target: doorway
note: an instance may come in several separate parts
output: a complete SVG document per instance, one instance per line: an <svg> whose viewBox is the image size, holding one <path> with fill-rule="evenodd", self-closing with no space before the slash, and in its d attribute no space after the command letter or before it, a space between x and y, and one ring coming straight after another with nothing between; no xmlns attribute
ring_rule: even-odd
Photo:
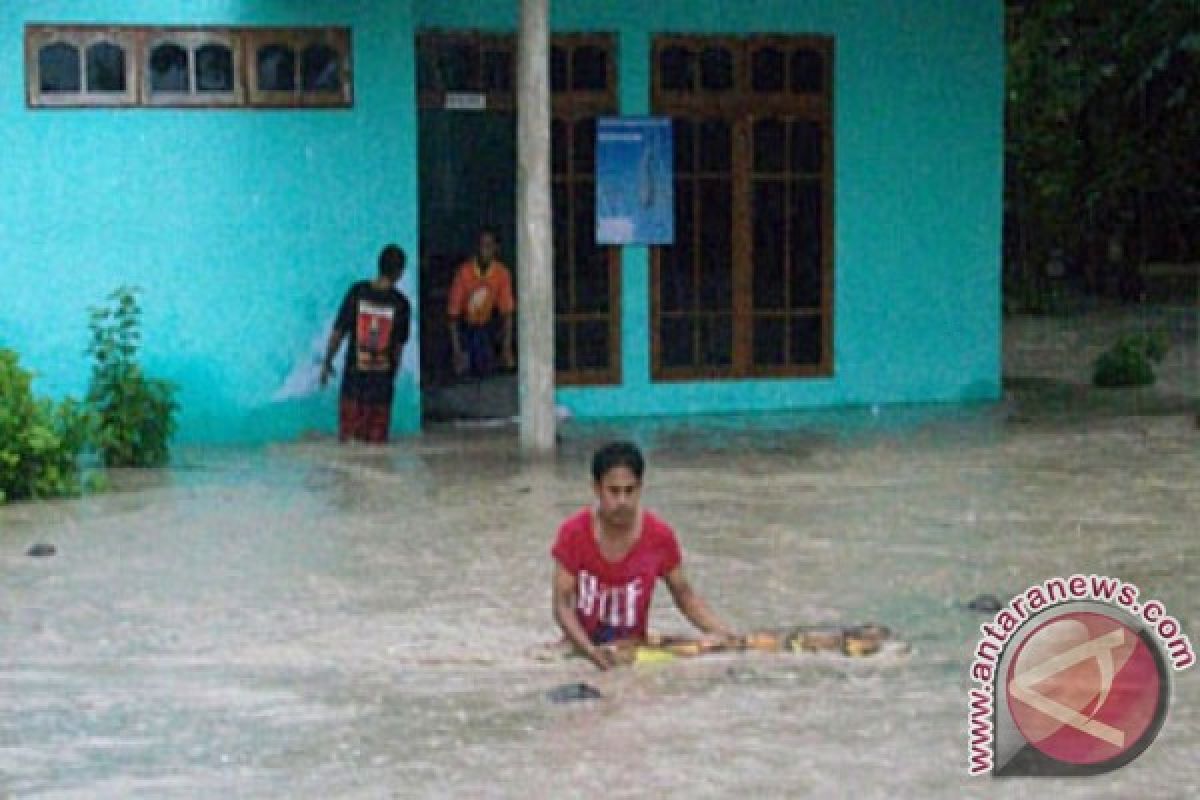
<svg viewBox="0 0 1200 800"><path fill-rule="evenodd" d="M446 309L450 286L457 268L474 255L480 229L489 227L499 235L500 258L513 273L515 291L514 245L515 233L515 115L510 111L465 111L438 109L419 112L420 253L421 379L425 420L433 422L461 418L509 417L516 414L516 373L502 371L483 379L465 379L454 375Z"/></svg>
<svg viewBox="0 0 1200 800"><path fill-rule="evenodd" d="M481 382L460 381L453 375L446 309L448 291L456 267L472 254L480 227L494 228L501 236L501 259L512 269L519 315L521 302L515 274L516 135L515 38L509 34L433 30L420 32L416 39L418 96L422 388L426 422L467 418L506 418L517 415L516 374L500 374ZM553 234L554 238L555 380L557 385L611 385L620 383L620 249L595 242L594 219L596 117L616 112L616 38L610 34L554 34L550 53Z"/></svg>

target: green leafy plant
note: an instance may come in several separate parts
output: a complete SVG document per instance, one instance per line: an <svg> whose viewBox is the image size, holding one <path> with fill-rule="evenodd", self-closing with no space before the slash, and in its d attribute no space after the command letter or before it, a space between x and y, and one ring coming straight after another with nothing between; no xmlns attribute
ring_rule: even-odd
<svg viewBox="0 0 1200 800"><path fill-rule="evenodd" d="M73 494L80 490L78 459L87 439L87 417L78 403L68 398L58 403L32 394L32 374L21 367L16 352L0 348L0 502Z"/></svg>
<svg viewBox="0 0 1200 800"><path fill-rule="evenodd" d="M92 440L105 466L151 467L165 465L169 454L169 440L175 429L174 415L178 407L174 397L176 388L168 382L147 377L136 359L140 340L141 309L136 298L137 288L121 286L109 296L111 306L90 308L91 342L87 352L94 358L87 403L93 419Z"/></svg>
<svg viewBox="0 0 1200 800"><path fill-rule="evenodd" d="M1103 388L1116 388L1152 385L1156 379L1153 364L1162 362L1168 347L1168 338L1161 332L1122 335L1113 346L1098 357L1094 365L1093 382L1095 386Z"/></svg>

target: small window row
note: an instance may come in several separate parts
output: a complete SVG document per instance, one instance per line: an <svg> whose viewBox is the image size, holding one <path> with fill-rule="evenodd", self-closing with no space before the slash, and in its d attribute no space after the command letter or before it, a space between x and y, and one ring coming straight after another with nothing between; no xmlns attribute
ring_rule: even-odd
<svg viewBox="0 0 1200 800"><path fill-rule="evenodd" d="M675 41L668 41L658 50L656 67L658 86L664 92L688 94L739 91L759 95L786 93L801 95L821 95L828 90L828 65L821 44L780 45L769 43L748 43L735 40L704 40L678 36Z"/></svg>
<svg viewBox="0 0 1200 800"><path fill-rule="evenodd" d="M419 92L461 92L512 93L516 85L516 38L511 35L485 35L428 31L417 35L417 76ZM615 65L611 60L613 47L608 37L601 35L558 34L552 37L550 49L550 88L553 93L610 92L615 84Z"/></svg>
<svg viewBox="0 0 1200 800"><path fill-rule="evenodd" d="M30 25L25 30L27 100L30 107L325 107L352 106L351 46L350 33L347 28L156 28L138 27Z"/></svg>

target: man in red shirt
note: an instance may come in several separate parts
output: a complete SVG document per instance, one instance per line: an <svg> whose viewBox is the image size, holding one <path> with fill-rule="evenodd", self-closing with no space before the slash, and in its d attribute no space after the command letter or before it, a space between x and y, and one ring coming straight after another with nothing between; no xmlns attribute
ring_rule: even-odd
<svg viewBox="0 0 1200 800"><path fill-rule="evenodd" d="M447 312L449 320L454 372L459 375L469 370L476 377L487 377L495 369L497 321L501 328L501 360L506 370L515 367L513 351L513 316L515 305L510 271L498 258L498 238L493 230L484 228L480 233L477 254L458 268L449 291Z"/></svg>
<svg viewBox="0 0 1200 800"><path fill-rule="evenodd" d="M556 562L553 584L554 617L569 641L602 670L614 665L614 652L603 644L645 638L652 596L657 580L663 577L680 612L704 633L727 639L734 633L712 612L684 575L680 547L671 527L655 514L639 507L645 461L635 444L617 441L601 448L593 455L592 470L596 503L575 513L561 524L551 552Z"/></svg>

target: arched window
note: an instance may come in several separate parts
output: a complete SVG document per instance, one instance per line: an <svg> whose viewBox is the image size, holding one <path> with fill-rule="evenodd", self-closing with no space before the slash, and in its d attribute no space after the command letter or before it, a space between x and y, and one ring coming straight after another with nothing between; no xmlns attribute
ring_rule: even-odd
<svg viewBox="0 0 1200 800"><path fill-rule="evenodd" d="M137 99L137 87L134 79L136 35L132 29L94 26L67 26L31 25L25 29L27 59L26 64L27 101L31 107L80 107L133 105Z"/></svg>
<svg viewBox="0 0 1200 800"><path fill-rule="evenodd" d="M734 60L732 52L727 48L717 46L703 49L700 56L701 85L703 89L713 91L724 91L734 88Z"/></svg>
<svg viewBox="0 0 1200 800"><path fill-rule="evenodd" d="M27 104L31 107L109 107L126 106L191 107L344 107L352 104L350 32L349 28L299 28L215 27L210 29L135 26L25 25L25 79ZM504 82L505 64L493 64L497 82Z"/></svg>
<svg viewBox="0 0 1200 800"><path fill-rule="evenodd" d="M302 87L303 91L336 92L341 89L341 73L340 57L337 50L325 44L315 43L305 48L302 55Z"/></svg>
<svg viewBox="0 0 1200 800"><path fill-rule="evenodd" d="M209 43L195 49L195 79L194 83L196 91L204 93L211 92L225 93L234 91L235 82L234 52L231 47L223 44Z"/></svg>
<svg viewBox="0 0 1200 800"><path fill-rule="evenodd" d="M240 70L241 32L236 30L157 29L145 38L141 84L145 105L183 107L243 106L245 94L238 76Z"/></svg>
<svg viewBox="0 0 1200 800"><path fill-rule="evenodd" d="M183 47L173 42L165 42L156 46L151 50L149 60L149 85L151 93L170 92L185 93L189 91L189 64L188 51Z"/></svg>
<svg viewBox="0 0 1200 800"><path fill-rule="evenodd" d="M296 60L295 51L289 46L282 44L266 44L258 49L256 55L257 87L260 91L281 92L290 92L296 89Z"/></svg>
<svg viewBox="0 0 1200 800"><path fill-rule="evenodd" d="M765 47L753 52L751 69L752 87L755 92L779 92L785 88L786 68L785 55L780 49L773 47Z"/></svg>
<svg viewBox="0 0 1200 800"><path fill-rule="evenodd" d="M124 48L110 41L101 41L87 47L87 91L92 92L125 92L127 87L126 56Z"/></svg>
<svg viewBox="0 0 1200 800"><path fill-rule="evenodd" d="M248 52L254 54L248 89L249 104L273 107L330 107L351 105L350 38L349 29L258 29L245 32L249 42ZM478 64L474 65L477 80ZM442 73L439 80L447 76Z"/></svg>
<svg viewBox="0 0 1200 800"><path fill-rule="evenodd" d="M790 87L792 92L807 94L818 94L824 91L825 87L824 66L824 58L820 52L806 48L797 50L792 54Z"/></svg>
<svg viewBox="0 0 1200 800"><path fill-rule="evenodd" d="M78 92L82 90L80 53L78 48L70 44L60 41L40 47L38 55L39 88L41 92Z"/></svg>
<svg viewBox="0 0 1200 800"><path fill-rule="evenodd" d="M666 47L660 53L658 69L661 88L666 91L692 91L695 87L695 74L694 55L691 49L680 46Z"/></svg>
<svg viewBox="0 0 1200 800"><path fill-rule="evenodd" d="M597 46L589 45L584 45L574 49L571 60L571 86L572 90L593 91L606 91L608 82L608 63L606 51Z"/></svg>

